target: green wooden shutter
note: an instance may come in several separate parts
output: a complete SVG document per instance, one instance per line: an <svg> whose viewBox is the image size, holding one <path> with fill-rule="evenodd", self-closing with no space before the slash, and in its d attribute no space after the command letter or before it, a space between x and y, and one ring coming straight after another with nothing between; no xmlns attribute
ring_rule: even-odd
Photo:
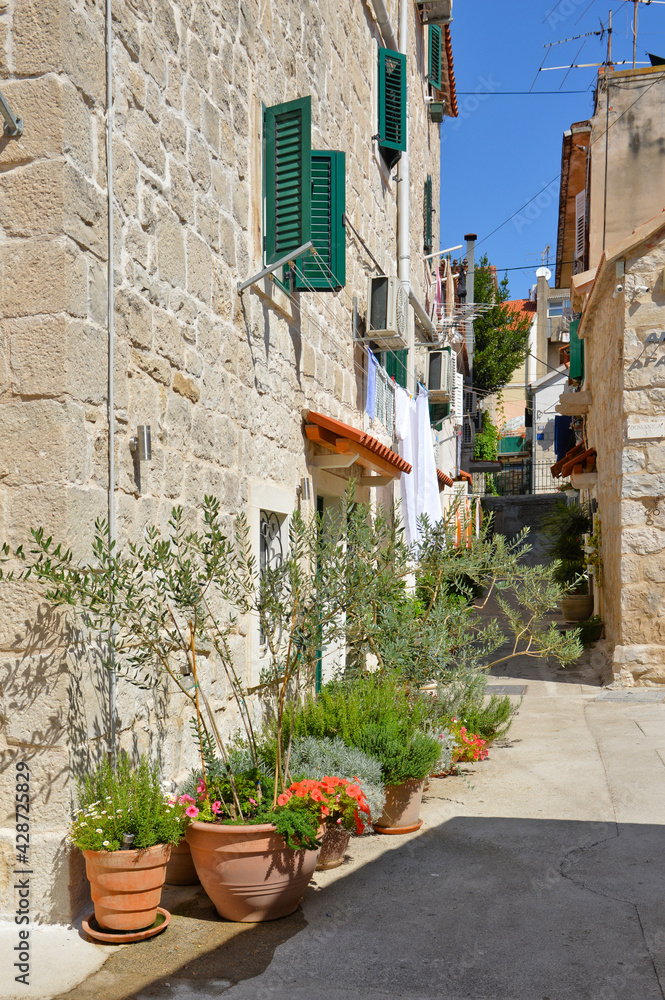
<svg viewBox="0 0 665 1000"><path fill-rule="evenodd" d="M406 151L406 58L405 54L382 48L379 52L379 143L384 148L400 151Z"/></svg>
<svg viewBox="0 0 665 1000"><path fill-rule="evenodd" d="M265 261L268 266L311 239L311 96L264 109L265 237L264 241Z"/></svg>
<svg viewBox="0 0 665 1000"><path fill-rule="evenodd" d="M345 153L340 151L313 151L311 155L311 237L317 255L310 252L296 262L295 286L299 289L339 290L346 284L345 267L345 229L343 224L345 209Z"/></svg>
<svg viewBox="0 0 665 1000"><path fill-rule="evenodd" d="M389 377L394 378L396 383L406 389L407 381L408 349L385 352L385 360L384 367Z"/></svg>
<svg viewBox="0 0 665 1000"><path fill-rule="evenodd" d="M441 68L442 38L441 27L438 25L429 25L428 52L428 78L430 83L439 90L441 87Z"/></svg>
<svg viewBox="0 0 665 1000"><path fill-rule="evenodd" d="M425 181L424 186L423 221L424 241L424 251L427 255L432 252L433 241L432 228L432 216L433 212L432 199L432 177L428 174Z"/></svg>
<svg viewBox="0 0 665 1000"><path fill-rule="evenodd" d="M579 320L575 320L570 323L570 362L569 375L571 379L583 381L585 372L584 359L584 342L579 338L578 334Z"/></svg>

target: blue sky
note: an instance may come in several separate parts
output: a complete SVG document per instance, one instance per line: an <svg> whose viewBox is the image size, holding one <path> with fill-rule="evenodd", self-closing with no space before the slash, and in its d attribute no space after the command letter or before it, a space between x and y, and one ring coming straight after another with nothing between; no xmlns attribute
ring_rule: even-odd
<svg viewBox="0 0 665 1000"><path fill-rule="evenodd" d="M594 36L553 46L548 53L545 44L600 29L600 19L606 27L610 7L613 12L612 60L632 59L632 30L633 2L598 0L547 0L538 3L533 0L455 0L451 32L460 117L456 120L446 118L441 128L442 179L441 224L441 248L461 243L464 233L475 232L479 238L478 253L488 252L491 262L508 271L512 298L526 296L546 246L550 244L550 262L555 261L558 212L558 194L562 133L573 122L587 119L592 111L592 93L598 69L537 72L545 55L545 67L602 62L607 52L607 39ZM637 61L648 61L647 50L665 56L665 4L639 6ZM539 196L494 234L488 235L542 189ZM529 91L532 85L537 95L511 96L508 91Z"/></svg>

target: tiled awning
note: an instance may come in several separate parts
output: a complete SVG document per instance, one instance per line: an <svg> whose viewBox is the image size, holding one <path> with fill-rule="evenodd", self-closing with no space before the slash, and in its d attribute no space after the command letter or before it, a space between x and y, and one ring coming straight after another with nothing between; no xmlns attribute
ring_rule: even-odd
<svg viewBox="0 0 665 1000"><path fill-rule="evenodd" d="M561 459L551 467L551 473L554 478L565 477L569 476L573 470L580 466L580 471L592 472L595 465L596 450L592 448L588 449L582 442L573 448Z"/></svg>
<svg viewBox="0 0 665 1000"><path fill-rule="evenodd" d="M437 468L437 476L439 488L440 491L446 487L454 487L454 480L442 471Z"/></svg>
<svg viewBox="0 0 665 1000"><path fill-rule="evenodd" d="M313 459L314 464L324 468L336 467L341 469L356 463L377 474L377 478L390 480L412 471L412 466L391 449L376 438L352 426L320 413L306 410L302 413L305 421L305 433L309 440L340 456L340 460L336 462ZM371 476L362 481L362 485L374 485L371 481ZM382 485L377 481L375 485Z"/></svg>

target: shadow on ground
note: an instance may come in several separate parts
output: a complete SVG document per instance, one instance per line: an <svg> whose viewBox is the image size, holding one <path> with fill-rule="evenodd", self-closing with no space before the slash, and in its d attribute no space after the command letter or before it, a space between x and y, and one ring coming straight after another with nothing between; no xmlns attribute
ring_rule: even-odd
<svg viewBox="0 0 665 1000"><path fill-rule="evenodd" d="M631 1000L664 1000L657 973L665 974L665 939L662 916L665 863L662 826L523 819L455 817L416 835L323 887L309 886L303 913L276 922L249 926L210 920L211 908L199 892L161 938L124 948L84 985L66 994L67 1000L103 997L107 1000L198 1000L223 994L231 1000L345 1000L362 995L369 1000Z"/></svg>

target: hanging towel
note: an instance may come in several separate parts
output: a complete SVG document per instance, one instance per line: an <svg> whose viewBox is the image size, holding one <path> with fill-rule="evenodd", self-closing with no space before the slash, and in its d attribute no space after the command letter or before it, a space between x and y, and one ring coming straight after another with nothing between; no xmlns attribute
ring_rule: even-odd
<svg viewBox="0 0 665 1000"><path fill-rule="evenodd" d="M455 295L454 280L450 260L446 259L446 284L445 293L446 315L449 319L453 316L455 308Z"/></svg>
<svg viewBox="0 0 665 1000"><path fill-rule="evenodd" d="M370 419L374 420L376 416L376 378L378 363L373 353L366 347L368 358L367 380L366 411Z"/></svg>
<svg viewBox="0 0 665 1000"><path fill-rule="evenodd" d="M440 321L442 317L442 287L441 270L440 266L437 266L436 271L436 315L437 321ZM444 269L445 267L445 261L444 263Z"/></svg>
<svg viewBox="0 0 665 1000"><path fill-rule="evenodd" d="M426 515L431 525L438 523L442 518L442 513L430 416L428 395L426 391L421 388L416 401L418 453L416 470L417 480L416 517Z"/></svg>
<svg viewBox="0 0 665 1000"><path fill-rule="evenodd" d="M408 545L414 544L417 540L416 489L417 426L416 417L416 404L401 386L395 386L395 433L398 443L398 454L413 466L410 474L402 473L399 480L400 513L405 533L405 540Z"/></svg>

